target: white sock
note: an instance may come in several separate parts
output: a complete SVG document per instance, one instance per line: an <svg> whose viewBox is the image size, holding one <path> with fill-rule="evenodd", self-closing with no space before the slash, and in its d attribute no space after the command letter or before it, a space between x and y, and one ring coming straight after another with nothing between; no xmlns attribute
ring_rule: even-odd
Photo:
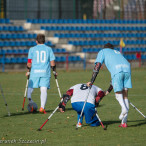
<svg viewBox="0 0 146 146"><path fill-rule="evenodd" d="M129 111L129 102L127 98L125 99L124 100L125 104L128 111Z"/></svg>
<svg viewBox="0 0 146 146"><path fill-rule="evenodd" d="M121 94L115 94L116 98L118 101L122 109L122 114L124 114L128 112L128 111L125 104L123 97L123 95Z"/></svg>
<svg viewBox="0 0 146 146"><path fill-rule="evenodd" d="M122 123L127 123L128 113L128 112L124 115L124 116L121 123L124 124ZM124 100L127 110L129 111L129 102L127 98L125 99Z"/></svg>
<svg viewBox="0 0 146 146"><path fill-rule="evenodd" d="M27 93L27 97L29 101L30 102L29 98L30 99L31 99L32 102L31 95L33 91L33 88L28 88Z"/></svg>
<svg viewBox="0 0 146 146"><path fill-rule="evenodd" d="M44 110L45 106L47 99L47 87L40 87L41 95L40 97L41 101L41 106Z"/></svg>
<svg viewBox="0 0 146 146"><path fill-rule="evenodd" d="M123 118L121 122L121 124L127 123L127 121L128 113L126 113Z"/></svg>

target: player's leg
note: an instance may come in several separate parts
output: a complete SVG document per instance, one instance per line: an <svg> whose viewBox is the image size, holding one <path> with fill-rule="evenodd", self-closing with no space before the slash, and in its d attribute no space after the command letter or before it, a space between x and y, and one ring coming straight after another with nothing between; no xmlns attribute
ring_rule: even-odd
<svg viewBox="0 0 146 146"><path fill-rule="evenodd" d="M33 88L28 88L27 95L27 96L29 103L32 103L33 101L31 97L33 90Z"/></svg>
<svg viewBox="0 0 146 146"><path fill-rule="evenodd" d="M125 104L128 110L129 110L129 106L128 95L128 89L131 88L132 88L131 75L130 73L125 73L124 78L124 85L123 96Z"/></svg>
<svg viewBox="0 0 146 146"><path fill-rule="evenodd" d="M38 88L39 78L34 77L30 77L28 85L27 95L28 101L29 99L29 103L32 103L33 101L31 97L33 90L33 88Z"/></svg>
<svg viewBox="0 0 146 146"><path fill-rule="evenodd" d="M126 107L128 110L129 112L129 107L128 94L128 89L126 88L124 88L123 93L123 97Z"/></svg>
<svg viewBox="0 0 146 146"><path fill-rule="evenodd" d="M124 72L123 74L122 72L114 76L113 80L112 78L112 83L115 94L115 96L121 107L121 113L119 117L119 118L121 121L123 117L128 111L125 104L123 95L124 81L123 83L124 76Z"/></svg>
<svg viewBox="0 0 146 146"><path fill-rule="evenodd" d="M124 85L123 96L126 107L129 112L129 108L128 93L128 88L132 88L131 77L132 76L128 73L125 73L124 80ZM128 113L128 111L124 116L121 123L121 127L127 127L127 123Z"/></svg>
<svg viewBox="0 0 146 146"><path fill-rule="evenodd" d="M80 116L84 103L85 102L74 102L73 104L72 102L72 107L77 113L77 122L79 120ZM84 111L80 120L79 126L81 127L81 126L83 122ZM86 108L86 105L85 106Z"/></svg>
<svg viewBox="0 0 146 146"><path fill-rule="evenodd" d="M90 124L90 126L99 126L100 124L100 123L96 115L95 106L96 105L87 102L86 104L84 113L86 122L88 124Z"/></svg>
<svg viewBox="0 0 146 146"><path fill-rule="evenodd" d="M40 80L39 84L41 95L40 96L41 106L39 111L42 113L46 114L45 107L47 100L47 89L51 88L50 87L50 77L41 77Z"/></svg>
<svg viewBox="0 0 146 146"><path fill-rule="evenodd" d="M41 105L40 112L46 113L45 112L45 107L47 100L47 87L40 87L41 95L40 94Z"/></svg>

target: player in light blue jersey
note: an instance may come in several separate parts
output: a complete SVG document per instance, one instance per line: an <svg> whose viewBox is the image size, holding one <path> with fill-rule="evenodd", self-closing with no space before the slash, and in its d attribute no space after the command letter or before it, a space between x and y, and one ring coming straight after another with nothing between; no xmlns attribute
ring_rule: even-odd
<svg viewBox="0 0 146 146"><path fill-rule="evenodd" d="M86 84L91 87L94 82L102 64L104 63L107 68L111 74L112 83L115 94L115 96L121 106L121 113L119 117L120 120L122 120L120 125L118 126L121 127L127 127L127 118L129 109L128 92L128 88L132 88L131 77L131 68L130 64L119 51L115 50L113 45L109 43L107 43L106 45L105 43L104 49L102 49L98 54L95 63L95 67L94 67L91 81Z"/></svg>
<svg viewBox="0 0 146 146"><path fill-rule="evenodd" d="M36 41L37 45L29 49L28 57L28 61L27 65L28 71L26 75L29 75L29 71L30 72L30 76L29 81L28 87L27 98L28 98L30 103L33 102L31 98L31 95L33 91L33 88L40 88L41 93L40 97L41 101L41 107L39 111L42 113L46 113L45 109L45 105L47 100L47 89L51 88L50 87L51 69L52 67L53 71L53 73L56 77L57 75L55 61L55 57L53 52L52 49L44 44L45 42L45 36L42 34L38 34L37 37Z"/></svg>

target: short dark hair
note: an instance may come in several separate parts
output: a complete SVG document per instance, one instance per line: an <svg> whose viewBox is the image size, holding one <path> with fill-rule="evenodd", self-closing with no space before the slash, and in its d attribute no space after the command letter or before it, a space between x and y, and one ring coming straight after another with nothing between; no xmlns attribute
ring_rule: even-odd
<svg viewBox="0 0 146 146"><path fill-rule="evenodd" d="M38 34L36 40L37 40L39 44L44 44L45 42L45 35L43 34Z"/></svg>
<svg viewBox="0 0 146 146"><path fill-rule="evenodd" d="M108 43L104 45L104 48L109 48L114 49L114 45L113 45L109 43Z"/></svg>

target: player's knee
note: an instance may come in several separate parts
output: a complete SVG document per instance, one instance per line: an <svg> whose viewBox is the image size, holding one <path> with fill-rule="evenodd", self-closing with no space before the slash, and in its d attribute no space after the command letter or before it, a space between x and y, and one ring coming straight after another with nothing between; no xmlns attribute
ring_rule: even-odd
<svg viewBox="0 0 146 146"><path fill-rule="evenodd" d="M42 87L40 88L41 92L47 92L47 87Z"/></svg>

